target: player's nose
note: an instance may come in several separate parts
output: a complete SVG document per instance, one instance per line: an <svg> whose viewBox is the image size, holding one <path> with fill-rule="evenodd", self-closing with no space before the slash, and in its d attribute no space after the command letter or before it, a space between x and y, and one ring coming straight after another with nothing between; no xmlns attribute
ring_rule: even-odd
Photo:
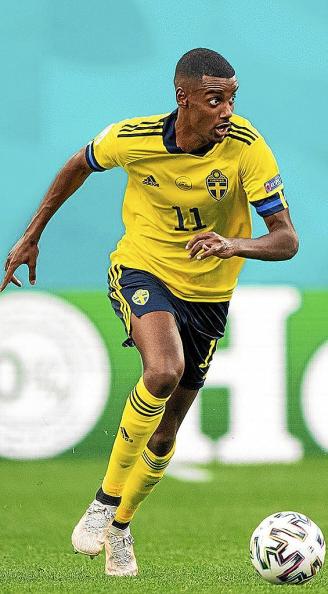
<svg viewBox="0 0 328 594"><path fill-rule="evenodd" d="M233 112L233 107L228 101L224 103L222 107L221 118L228 119L232 116Z"/></svg>

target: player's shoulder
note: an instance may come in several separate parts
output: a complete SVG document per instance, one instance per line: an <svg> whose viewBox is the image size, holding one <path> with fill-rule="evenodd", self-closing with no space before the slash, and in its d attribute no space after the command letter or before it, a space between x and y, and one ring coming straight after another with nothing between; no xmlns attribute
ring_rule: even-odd
<svg viewBox="0 0 328 594"><path fill-rule="evenodd" d="M163 114L159 114L142 116L138 116L127 118L116 123L114 131L118 138L124 138L129 137L133 138L137 136L161 135L162 133L165 117L169 116L168 112Z"/></svg>
<svg viewBox="0 0 328 594"><path fill-rule="evenodd" d="M120 124L124 125L128 123L132 125L147 124L153 124L164 120L164 118L168 116L169 112L165 113L148 115L136 116L135 116L121 120L121 121L117 123Z"/></svg>
<svg viewBox="0 0 328 594"><path fill-rule="evenodd" d="M230 119L231 127L228 136L237 143L239 143L242 145L250 146L254 143L259 139L264 139L260 133L253 125L249 120L240 115L234 113Z"/></svg>

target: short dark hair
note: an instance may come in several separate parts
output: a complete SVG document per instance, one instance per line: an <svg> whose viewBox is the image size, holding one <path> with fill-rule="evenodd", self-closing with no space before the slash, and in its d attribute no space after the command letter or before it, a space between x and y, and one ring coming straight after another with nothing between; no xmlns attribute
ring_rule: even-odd
<svg viewBox="0 0 328 594"><path fill-rule="evenodd" d="M225 78L232 78L235 74L235 70L225 58L215 51L204 48L195 48L184 54L179 60L176 66L174 79L175 85L180 77L184 77L201 79L204 75Z"/></svg>

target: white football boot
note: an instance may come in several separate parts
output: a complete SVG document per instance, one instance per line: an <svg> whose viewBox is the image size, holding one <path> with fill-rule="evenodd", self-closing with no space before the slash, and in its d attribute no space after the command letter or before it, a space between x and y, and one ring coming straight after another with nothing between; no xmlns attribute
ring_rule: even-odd
<svg viewBox="0 0 328 594"><path fill-rule="evenodd" d="M129 526L123 530L110 525L105 541L106 560L105 571L106 575L113 576L136 576L138 572L138 569L133 549L133 545L134 541L130 532Z"/></svg>
<svg viewBox="0 0 328 594"><path fill-rule="evenodd" d="M81 553L89 556L92 558L100 553L103 548L106 534L110 525L114 518L117 507L104 504L95 499L89 506L84 514L74 529L72 535L72 544L75 552Z"/></svg>

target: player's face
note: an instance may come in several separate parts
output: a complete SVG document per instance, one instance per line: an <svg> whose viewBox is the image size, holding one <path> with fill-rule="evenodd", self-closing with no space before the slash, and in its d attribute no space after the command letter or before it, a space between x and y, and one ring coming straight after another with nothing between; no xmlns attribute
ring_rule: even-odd
<svg viewBox="0 0 328 594"><path fill-rule="evenodd" d="M223 141L228 132L230 127L229 120L233 112L235 96L238 88L238 83L235 76L228 79L209 76L203 76L201 81L197 80L189 80L184 91L185 97L185 103L184 107L188 109L188 122L192 132L198 135L205 144L213 142L219 143Z"/></svg>

